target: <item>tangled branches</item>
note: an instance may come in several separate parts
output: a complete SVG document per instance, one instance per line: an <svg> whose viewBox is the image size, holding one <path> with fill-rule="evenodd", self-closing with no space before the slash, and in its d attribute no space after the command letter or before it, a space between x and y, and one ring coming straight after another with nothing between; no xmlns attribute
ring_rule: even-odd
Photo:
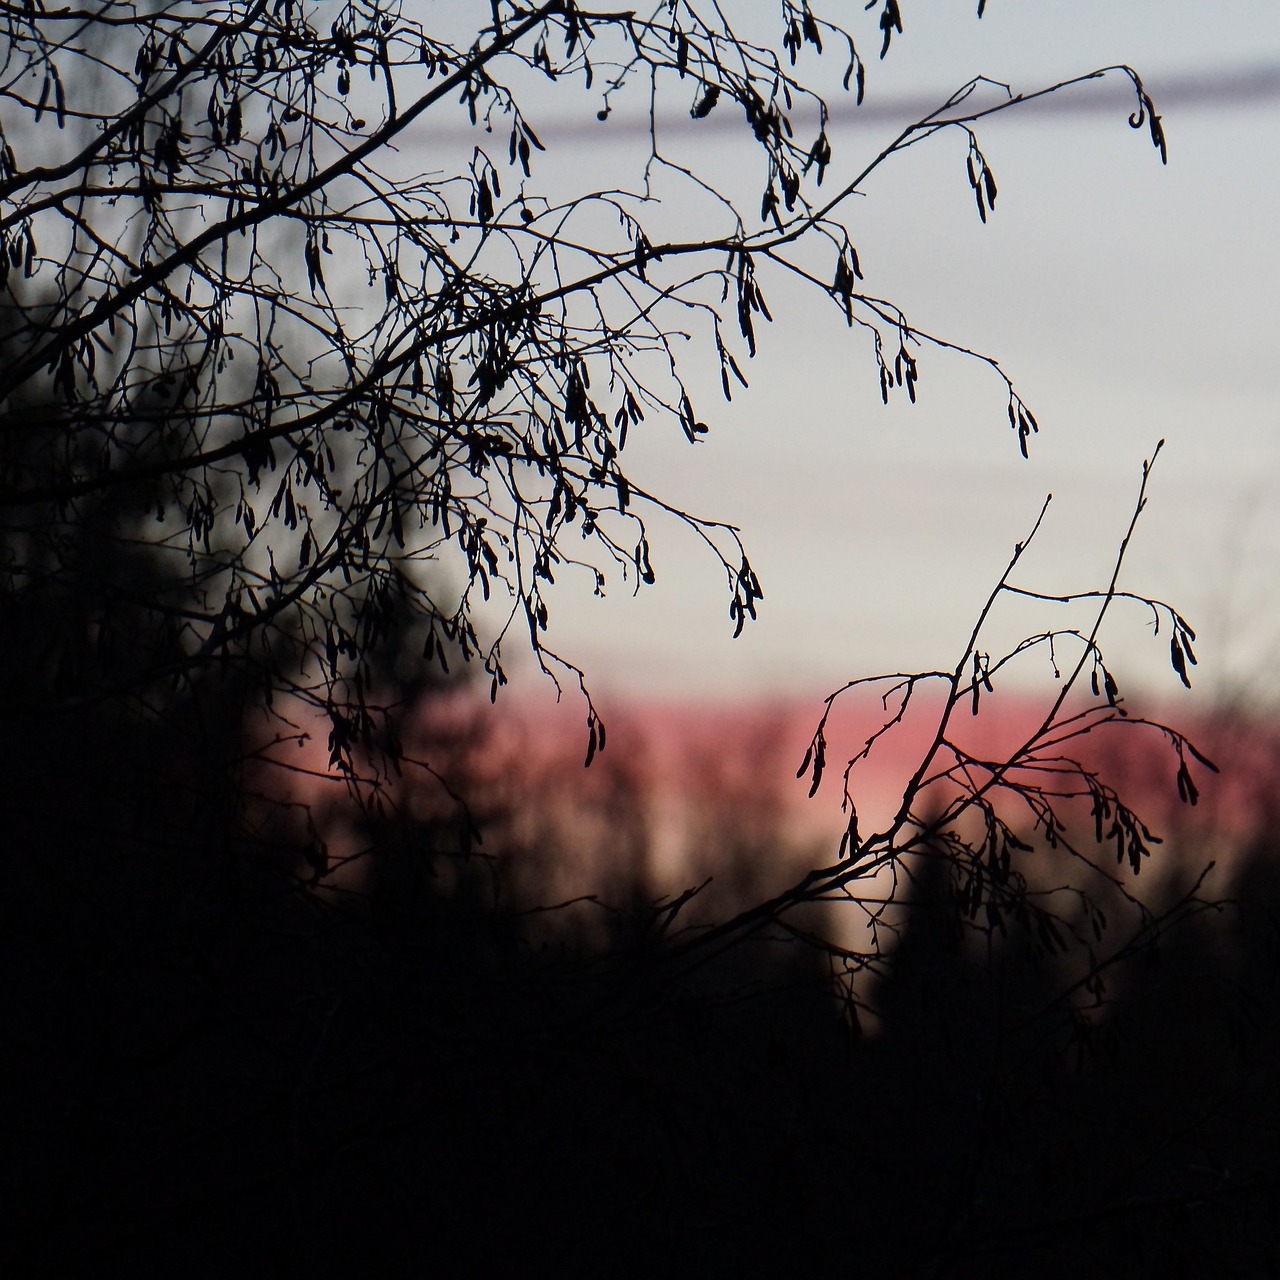
<svg viewBox="0 0 1280 1280"><path fill-rule="evenodd" d="M645 523L656 515L682 521L721 564L735 632L754 616L763 592L735 527L691 514L632 478L624 461L628 435L673 426L693 445L708 432L685 381L685 360L717 360L728 398L769 319L767 278L807 280L870 345L883 395L915 388L921 333L890 303L862 291L863 267L842 212L869 174L895 153L943 130L968 135L971 178L983 217L997 190L973 132L978 119L1026 99L1012 93L969 112L969 88L899 135L857 174L842 173L826 101L803 75L840 58L840 92L861 102L868 69L854 37L804 3L784 3L780 44L735 30L721 10L689 2L661 6L648 18L553 0L533 8L496 3L489 26L448 35L395 0L351 0L334 15L288 0L220 4L136 3L95 10L3 5L6 52L0 76L0 269L8 359L0 377L6 424L0 491L8 542L25 546L6 571L9 591L30 594L67 577L67 536L109 505L101 536L146 549L156 572L140 607L149 617L147 673L182 682L214 662L245 663L331 711L340 742L367 730L361 703L370 663L409 618L426 660L478 662L497 694L508 633L524 635L545 670L582 674L547 647L550 583L577 574L597 593L617 578L637 589L656 577ZM604 122L629 112L648 119L648 152L597 188L557 172L533 117L554 99ZM658 126L661 106L689 98L692 122L738 110L758 167L742 191L721 190L678 155ZM80 692L119 682L107 609L81 663ZM1037 422L993 360L1009 391L1009 415L1023 451ZM884 55L903 22L896 2L876 7ZM1137 114L1160 143L1159 121L1137 76L1123 67L1136 89ZM658 234L659 212L673 207L684 235ZM481 604L494 596L497 620L480 623Z"/></svg>

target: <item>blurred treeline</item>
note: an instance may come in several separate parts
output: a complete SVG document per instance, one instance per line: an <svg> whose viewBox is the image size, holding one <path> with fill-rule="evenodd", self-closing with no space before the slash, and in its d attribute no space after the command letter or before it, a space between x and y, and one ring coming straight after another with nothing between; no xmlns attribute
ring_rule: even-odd
<svg viewBox="0 0 1280 1280"><path fill-rule="evenodd" d="M275 671L235 660L201 665L184 646L172 544L158 551L151 494L115 489L69 508L15 507L0 523L0 1053L3 1105L0 1272L16 1275L240 1276L449 1274L772 1275L1266 1274L1280 1252L1280 1012L1273 913L1280 905L1274 825L1261 821L1243 843L1220 909L1175 911L1176 925L1138 931L1122 964L1086 950L1067 963L1039 938L973 927L943 856L915 860L910 908L884 932L884 963L847 997L827 953L800 934L745 934L724 948L697 948L698 927L749 906L832 851L813 848L770 778L787 779L764 724L755 746L705 750L690 787L704 802L682 837L687 889L715 878L678 913L654 898L655 864L671 854L647 765L614 744L589 770L531 767L536 744L503 754L465 690L417 679L420 640L407 625L377 662L384 716L355 777L335 772L303 705L267 701ZM63 430L54 403L11 404L0 431L4 481L32 485ZM804 927L839 932L839 903ZM1155 893L1176 902L1185 887L1170 875Z"/></svg>
<svg viewBox="0 0 1280 1280"><path fill-rule="evenodd" d="M87 658L71 671L41 658L93 635L101 601L65 577L46 594L10 588L2 617L5 695L3 805L4 1271L17 1275L773 1274L1008 1275L1268 1274L1280 1243L1280 1012L1272 913L1280 904L1272 832L1262 829L1235 864L1228 903L1134 942L1132 958L1107 970L1099 993L1067 988L1080 974L1016 930L985 935L967 924L943 858L916 860L912 904L857 1015L838 996L826 955L799 942L741 940L718 955L678 950L649 896L650 808L642 773L610 748L588 772L541 773L533 796L510 770L484 770L484 726L456 691L405 690L399 733L406 757L427 752L489 838L475 847L455 800L379 806L348 791L345 853L323 842L338 826L286 807L271 822L253 726L261 691L233 673L117 686ZM727 916L765 891L759 868L806 859L765 781L747 789L711 772L696 854L717 877L689 907L690 920ZM557 839L605 873L596 900L555 912ZM537 822L567 806L573 830ZM91 559L99 582L118 571Z"/></svg>

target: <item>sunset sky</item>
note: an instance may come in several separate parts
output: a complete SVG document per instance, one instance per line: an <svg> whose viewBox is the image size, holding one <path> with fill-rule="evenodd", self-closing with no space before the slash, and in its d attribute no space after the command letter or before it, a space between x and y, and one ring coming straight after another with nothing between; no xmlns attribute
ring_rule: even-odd
<svg viewBox="0 0 1280 1280"><path fill-rule="evenodd" d="M894 158L872 177L850 215L869 292L901 304L913 325L999 359L1042 427L1025 462L1007 425L1003 384L987 369L949 353L922 351L918 404L882 406L870 350L819 299L761 279L777 322L764 332L749 391L715 407L716 368L705 376L709 440L692 450L677 437L638 440L633 465L700 514L741 525L766 594L761 619L733 642L718 567L680 530L654 530L655 585L634 599L621 583L601 602L579 581L554 598L553 642L585 667L597 690L727 697L823 688L870 672L952 664L984 597L1051 490L1055 501L1019 584L1058 593L1103 586L1131 512L1144 457L1166 439L1122 585L1173 602L1199 632L1200 688L1221 693L1280 691L1271 663L1280 652L1280 506L1274 495L1280 472L1280 246L1280 20L1273 6L1245 0L990 2L980 23L972 0L903 5L905 30L884 62L871 61L864 114L839 107L832 132L834 189L908 122L979 73L1026 92L1117 62L1137 68L1164 119L1170 162L1163 168L1146 132L1129 129L1123 76L1076 87L1047 105L1006 112L982 125L978 137L999 184L998 207L984 227L975 213L960 134L938 136ZM565 177L624 185L626 110L599 125L577 97L582 119L562 113L571 100L551 99L533 119ZM1152 640L1148 615L1135 607L1117 612L1104 640L1124 687L1176 691L1165 635ZM730 174L751 156L740 113L686 143L711 174ZM1069 616L1045 609L1012 615L1008 627L1041 630ZM668 125L673 149L691 132L687 110L676 104ZM875 32L854 26L874 56Z"/></svg>

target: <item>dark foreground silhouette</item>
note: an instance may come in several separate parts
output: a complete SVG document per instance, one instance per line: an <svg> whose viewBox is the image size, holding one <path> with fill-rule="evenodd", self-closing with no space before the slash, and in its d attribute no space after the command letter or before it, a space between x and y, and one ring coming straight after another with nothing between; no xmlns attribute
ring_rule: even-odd
<svg viewBox="0 0 1280 1280"><path fill-rule="evenodd" d="M694 966L675 963L643 900L616 914L606 942L548 928L505 900L489 861L458 857L458 831L448 824L370 823L378 874L352 904L316 893L287 861L245 838L222 757L235 751L238 709L231 686L211 688L203 710L190 698L151 724L102 706L24 723L7 736L3 794L3 1230L0 1263L6 1274L251 1275L1266 1275L1280 1256L1280 1015L1271 909L1280 903L1274 850L1258 847L1235 888L1245 908L1198 916L1109 976L1104 1005L1085 1017L1061 1000L1065 977L1013 930L989 948L963 931L944 862L920 862L912 909L863 1035L831 990L826 959L800 945L742 943Z"/></svg>

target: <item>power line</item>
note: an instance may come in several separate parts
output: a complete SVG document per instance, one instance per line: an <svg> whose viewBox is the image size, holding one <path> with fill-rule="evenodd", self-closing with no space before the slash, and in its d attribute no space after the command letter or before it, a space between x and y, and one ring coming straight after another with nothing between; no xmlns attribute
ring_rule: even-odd
<svg viewBox="0 0 1280 1280"><path fill-rule="evenodd" d="M1271 109L1280 104L1280 63L1210 72L1143 77L1159 113L1218 110L1238 111L1251 106ZM1131 84L1118 76L1099 83L1083 82L1018 106L1000 117L1012 121L1042 121L1049 116L1113 115L1132 111L1137 102ZM853 104L852 98L829 105L829 120L837 126L895 125L900 127L938 112L950 95L941 91L933 96L919 95ZM605 146L650 135L650 120L617 113L607 119L537 120L538 133L542 139ZM701 120L680 114L659 116L654 125L660 135L695 134L704 138L741 131L743 119L730 102L724 102L719 109ZM970 111L977 104L996 106L1000 100L994 91L988 99L975 96L965 102Z"/></svg>

